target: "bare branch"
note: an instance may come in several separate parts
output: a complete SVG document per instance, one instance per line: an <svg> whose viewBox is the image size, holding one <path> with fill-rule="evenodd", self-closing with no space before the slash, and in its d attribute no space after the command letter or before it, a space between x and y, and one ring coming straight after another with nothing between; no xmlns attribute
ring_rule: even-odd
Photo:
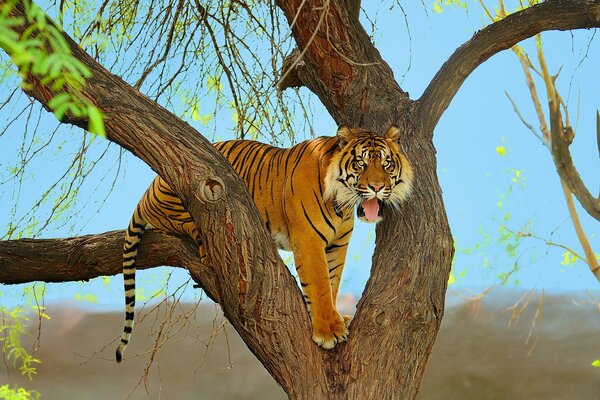
<svg viewBox="0 0 600 400"><path fill-rule="evenodd" d="M445 110L462 84L475 68L497 53L511 47L520 41L546 30L567 30L600 27L600 3L596 1L558 0L545 2L515 13L479 31L468 41L458 48L439 70L419 100L416 105L419 116L423 122L423 128L426 133L432 135L433 130Z"/></svg>
<svg viewBox="0 0 600 400"><path fill-rule="evenodd" d="M536 88L530 70L531 69L540 75L544 80L549 98L553 97L557 99L556 104L562 104L568 121L568 112L555 85L555 78L549 76L542 48L541 39L538 34L537 38L538 54L538 58L541 68L540 72L537 71L527 55L521 47L516 45L511 48L519 60L524 73L533 104L537 114L543 136L539 136L535 130L530 125L526 123L512 99L508 96L520 119L535 135L539 137L543 144L552 152L552 143L551 132L549 131ZM600 281L600 269L598 262L580 222L578 214L573 202L572 193L562 178L560 178L561 185L571 219L574 228L578 239L585 253L585 257L580 256L565 246L560 245L547 241L547 244L565 248L568 251L575 254L587 264L594 275Z"/></svg>
<svg viewBox="0 0 600 400"><path fill-rule="evenodd" d="M535 129L532 125L527 122L521 113L517 105L509 94L505 90L505 94L509 100L509 101L513 107L514 110L518 117L525 126L539 139L540 139L541 143L546 146L549 147L549 145L544 138L544 136L540 135Z"/></svg>
<svg viewBox="0 0 600 400"><path fill-rule="evenodd" d="M59 282L89 280L101 276L114 275L122 273L122 252L124 231L111 231L103 234L89 235L64 239L25 239L6 241L0 241L0 284L13 284L37 281L52 282ZM143 269L166 265L182 268L192 260L200 261L196 249L192 246L179 238L150 229L144 236L138 259L138 268Z"/></svg>
<svg viewBox="0 0 600 400"><path fill-rule="evenodd" d="M600 199L593 196L583 182L573 162L569 149L572 139L572 127L563 125L562 116L558 104L558 98L549 99L550 107L550 111L552 154L556 168L561 180L565 182L569 189L576 197L588 214L600 222Z"/></svg>
<svg viewBox="0 0 600 400"><path fill-rule="evenodd" d="M598 147L599 159L600 157L600 111L597 111L596 124L597 143Z"/></svg>
<svg viewBox="0 0 600 400"><path fill-rule="evenodd" d="M589 267L594 276L600 281L600 267L598 261L580 222L579 217L572 198L572 193L562 178L561 180L561 184L573 225L578 239L584 251L585 258L580 257Z"/></svg>
<svg viewBox="0 0 600 400"><path fill-rule="evenodd" d="M305 63L300 60L300 50L296 47L290 54L285 57L281 70L282 70L282 75L276 85L279 94L288 88L295 88L304 86L302 75L306 73L304 70L306 66Z"/></svg>
<svg viewBox="0 0 600 400"><path fill-rule="evenodd" d="M373 45L368 35L360 23L349 10L350 0L325 0L309 2L302 0L278 1L274 2L282 9L291 27L298 49L296 54L292 53L288 58L279 83L280 90L301 84L316 94L338 124L346 124L368 128L376 131L386 129L390 123L399 123L402 115L409 105L408 95L398 85L390 68ZM395 102L387 108L387 121L376 117L380 113L373 110L382 98ZM378 82L370 86L369 82Z"/></svg>

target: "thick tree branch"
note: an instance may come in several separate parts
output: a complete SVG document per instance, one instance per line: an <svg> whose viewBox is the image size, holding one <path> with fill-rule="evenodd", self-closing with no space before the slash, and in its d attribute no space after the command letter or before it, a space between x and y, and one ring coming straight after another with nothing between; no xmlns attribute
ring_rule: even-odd
<svg viewBox="0 0 600 400"><path fill-rule="evenodd" d="M557 76L551 76L546 63L541 47L538 47L538 57L542 75L545 84L549 106L550 128L549 133L546 125L544 135L552 153L554 163L563 185L568 187L570 193L565 192L568 204L572 192L584 208L591 216L600 221L600 198L594 198L583 182L573 162L569 149L570 145L574 139L575 133L569 121L568 111L557 88L555 83ZM598 265L592 252L590 260ZM560 107L564 109L565 114L564 123ZM541 108L538 101L536 109ZM600 133L600 124L596 130ZM573 221L577 230L577 224ZM570 211L573 206L569 206Z"/></svg>
<svg viewBox="0 0 600 400"><path fill-rule="evenodd" d="M387 128L391 123L403 124L399 117L408 106L408 94L402 91L393 78L393 74L390 68L373 45L368 35L358 20L360 2L353 0L323 0L319 1L287 0L277 0L276 4L281 8L290 24L298 46L288 57L283 67L278 89L283 90L288 87L306 86L319 97L337 123L363 127L377 131ZM388 114L385 120L380 119L384 113ZM394 112L390 113L390 103Z"/></svg>
<svg viewBox="0 0 600 400"><path fill-rule="evenodd" d="M512 99L508 96L517 114L521 120L540 140L549 150L552 154L552 136L544 115L537 91L530 69L535 69L526 53L519 45L512 47L512 50L519 60L522 68L531 97L540 125L541 135L530 125L525 121ZM560 180L568 210L571 217L572 223L578 239L584 251L585 257L581 258L587 264L594 275L600 282L600 267L597 259L584 231L572 198L572 192L562 178ZM550 76L541 45L539 45L537 51L542 76L547 89L548 98L553 99L550 109L551 113L558 113L560 118L559 104L563 106L566 120L569 121L568 111L556 87L556 77ZM600 136L600 122L599 120L598 129ZM569 138L571 140L574 135L574 130L573 133ZM555 162L556 167L556 158L553 157Z"/></svg>
<svg viewBox="0 0 600 400"><path fill-rule="evenodd" d="M49 239L41 240L25 239L6 241L0 241L0 284L12 284L38 281L49 282L60 282L89 280L97 277L122 273L122 254L124 231L111 231L103 234L82 236L65 239ZM150 229L144 236L138 259L138 268L143 269L165 265L184 268L192 260L199 261L197 250L179 238Z"/></svg>
<svg viewBox="0 0 600 400"><path fill-rule="evenodd" d="M578 257L588 265L591 271L600 283L600 265L585 233L582 226L572 197L572 193L562 178L561 181L561 185L565 199L575 232L586 257Z"/></svg>
<svg viewBox="0 0 600 400"><path fill-rule="evenodd" d="M587 0L550 0L540 4L512 14L501 20L490 25L478 32L468 41L456 50L440 69L415 105L425 132L431 135L440 118L463 83L475 68L500 51L505 50L519 42L543 31L552 30L568 30L600 27L600 2Z"/></svg>
<svg viewBox="0 0 600 400"><path fill-rule="evenodd" d="M435 152L430 138L417 129L418 124L410 113L408 94L400 89L389 66L382 60L359 21L347 12L347 2L341 0L319 1L286 0L276 2L292 26L298 49L298 57L296 85L298 80L316 94L337 122L363 127L381 132L392 123L398 124L403 130L402 145L415 170L414 192L399 212L385 208L383 222L378 225L371 275L357 309L357 313L351 327L349 340L330 363L330 388L340 388L336 398L353 399L396 399L414 398L443 315L445 293L453 252L452 238L448 226L436 172ZM372 349L386 349L384 354ZM375 371L386 371L385 377ZM318 24L325 12L324 23ZM379 382L376 389L372 383Z"/></svg>
<svg viewBox="0 0 600 400"><path fill-rule="evenodd" d="M305 68L306 66L304 62L300 58L300 52L298 48L295 48L290 54L285 57L282 66L282 75L277 83L277 88L278 92L282 92L288 88L295 88L305 86L304 81L308 80L302 76L306 76L307 72Z"/></svg>
<svg viewBox="0 0 600 400"><path fill-rule="evenodd" d="M572 128L563 124L562 116L559 107L559 99L555 96L549 97L550 119L551 150L555 166L562 182L564 182L590 216L600 221L600 198L596 198L592 195L583 182L580 175L573 162L569 149L573 136Z"/></svg>

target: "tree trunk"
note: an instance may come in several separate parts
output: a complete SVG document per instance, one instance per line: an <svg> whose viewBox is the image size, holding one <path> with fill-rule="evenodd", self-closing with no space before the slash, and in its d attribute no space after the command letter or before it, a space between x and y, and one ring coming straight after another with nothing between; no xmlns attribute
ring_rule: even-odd
<svg viewBox="0 0 600 400"><path fill-rule="evenodd" d="M93 74L83 92L104 114L108 138L138 155L167 181L188 207L207 246L210 266L200 266L188 242L179 245L182 253L169 251L168 245L154 243L154 252L165 250L163 255L145 259L142 246L140 263L149 266L166 261L187 268L196 282L221 304L225 314L244 341L292 399L414 399L442 319L447 281L453 254L453 244L436 173L436 160L432 137L435 124L468 74L490 55L540 31L553 28L570 29L599 25L600 13L597 3L553 1L514 15L512 28L497 40L503 45L489 47L486 28L472 38L469 50L446 63L421 99L413 102L395 81L391 70L373 46L358 19L358 0L277 1L290 23L299 48L285 61L279 88L302 85L315 92L337 122L382 132L393 122L403 130L402 146L414 169L414 191L399 212L385 208L383 222L379 224L370 277L351 326L349 340L332 350L319 349L310 339L310 323L297 286L278 256L244 185L220 155L196 131L101 67L67 36L74 55L86 64ZM117 273L115 257L120 257L120 248L100 266L96 250L85 247L75 262L60 250L70 239L61 239L32 251L32 241L0 242L0 281L8 283L33 279L23 271L23 280L12 276L19 266L25 271L36 262L26 260L27 251L43 257L55 257L60 273L50 274L53 265L37 271L34 279L52 281L78 279ZM36 77L29 75L27 92L46 107L53 92ZM567 9L584 17L551 18L552 11ZM527 26L531 15L543 18L534 29L517 30L521 23ZM67 116L64 122L86 127L88 122ZM20 4L13 13L21 16L24 11ZM108 240L104 234L89 242ZM453 70L453 81L444 78Z"/></svg>

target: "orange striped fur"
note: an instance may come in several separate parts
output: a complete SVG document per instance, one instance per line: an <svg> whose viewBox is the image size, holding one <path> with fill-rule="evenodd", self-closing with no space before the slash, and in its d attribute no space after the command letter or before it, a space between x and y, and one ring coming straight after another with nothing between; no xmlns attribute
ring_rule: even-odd
<svg viewBox="0 0 600 400"><path fill-rule="evenodd" d="M304 298L312 319L312 338L320 346L329 350L347 338L350 317L341 317L336 308L336 301L348 245L354 226L354 208L362 221L375 222L381 220L382 202L397 207L410 193L413 173L410 163L400 151L397 143L400 133L398 127L391 127L383 137L363 129L341 126L335 137L322 137L303 142L288 149L283 149L253 141L235 140L217 143L216 147L226 158L244 181L270 233L279 248L293 251ZM136 207L125 236L123 265L126 305L124 332L116 353L117 361L121 361L123 352L130 339L134 320L136 254L143 232L149 226L168 232L188 235L201 243L192 218L177 197L162 178L157 176Z"/></svg>

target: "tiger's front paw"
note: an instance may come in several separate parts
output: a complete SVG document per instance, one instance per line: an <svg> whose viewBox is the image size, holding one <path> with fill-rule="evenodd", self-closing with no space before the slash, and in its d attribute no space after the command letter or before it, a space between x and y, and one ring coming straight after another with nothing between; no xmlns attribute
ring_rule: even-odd
<svg viewBox="0 0 600 400"><path fill-rule="evenodd" d="M334 314L329 320L322 318L323 319L313 321L313 334L312 338L315 343L325 349L332 349L339 343L346 341L348 336L348 330L345 319L340 316L336 311Z"/></svg>

